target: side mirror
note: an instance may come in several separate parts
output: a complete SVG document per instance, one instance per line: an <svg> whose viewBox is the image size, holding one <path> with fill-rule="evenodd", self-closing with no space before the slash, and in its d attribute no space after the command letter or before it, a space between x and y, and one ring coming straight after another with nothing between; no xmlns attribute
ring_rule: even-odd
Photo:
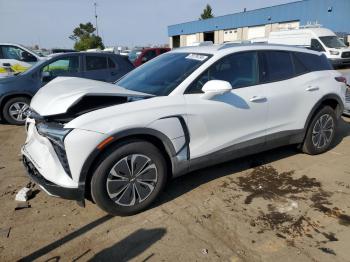
<svg viewBox="0 0 350 262"><path fill-rule="evenodd" d="M144 63L148 61L147 57L142 57L141 61L143 62L141 63Z"/></svg>
<svg viewBox="0 0 350 262"><path fill-rule="evenodd" d="M206 82L202 88L202 91L205 93L200 96L204 99L210 99L217 95L222 95L231 91L232 89L232 87L230 83L226 81L218 80L211 80L207 82Z"/></svg>

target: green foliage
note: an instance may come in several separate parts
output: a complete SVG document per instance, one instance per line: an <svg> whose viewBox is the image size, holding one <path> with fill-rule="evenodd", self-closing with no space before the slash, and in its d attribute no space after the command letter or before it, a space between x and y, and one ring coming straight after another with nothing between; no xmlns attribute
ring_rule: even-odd
<svg viewBox="0 0 350 262"><path fill-rule="evenodd" d="M93 24L89 22L85 24L81 23L80 22L79 27L77 27L73 30L73 34L69 38L76 41L75 46L74 44L74 49L78 51L84 51L88 49L93 49L97 48L104 49L104 45L101 37L94 34L96 30L96 28L92 25Z"/></svg>
<svg viewBox="0 0 350 262"><path fill-rule="evenodd" d="M212 13L212 9L210 5L208 4L207 4L204 10L203 9L203 13L200 16L199 20L202 20L212 18L214 17L214 14Z"/></svg>

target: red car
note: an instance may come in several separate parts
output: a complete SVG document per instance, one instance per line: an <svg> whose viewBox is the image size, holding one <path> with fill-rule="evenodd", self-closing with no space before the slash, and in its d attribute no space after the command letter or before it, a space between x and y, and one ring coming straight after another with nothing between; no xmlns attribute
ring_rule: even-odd
<svg viewBox="0 0 350 262"><path fill-rule="evenodd" d="M154 58L157 56L167 52L171 50L170 48L145 48L141 49L133 49L129 54L129 60L133 63L135 67L137 67Z"/></svg>

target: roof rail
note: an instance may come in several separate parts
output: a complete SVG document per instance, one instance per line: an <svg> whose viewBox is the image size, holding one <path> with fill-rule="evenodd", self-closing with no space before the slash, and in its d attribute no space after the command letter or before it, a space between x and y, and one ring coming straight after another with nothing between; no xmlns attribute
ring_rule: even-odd
<svg viewBox="0 0 350 262"><path fill-rule="evenodd" d="M234 41L223 43L221 47L219 48L218 49L218 50L222 50L227 48L234 47L242 45L250 45L252 44L250 40L237 40L239 41Z"/></svg>
<svg viewBox="0 0 350 262"><path fill-rule="evenodd" d="M189 46L208 46L213 45L213 42L211 41L203 41L201 42L193 42L192 45Z"/></svg>

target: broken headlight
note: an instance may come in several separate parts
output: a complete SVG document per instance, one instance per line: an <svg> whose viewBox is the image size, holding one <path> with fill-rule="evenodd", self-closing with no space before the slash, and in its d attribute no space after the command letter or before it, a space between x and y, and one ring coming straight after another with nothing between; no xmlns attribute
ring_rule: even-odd
<svg viewBox="0 0 350 262"><path fill-rule="evenodd" d="M39 134L49 139L50 141L64 150L64 140L66 136L72 129L66 129L61 126L62 125L54 124L42 123L38 123L36 127Z"/></svg>

